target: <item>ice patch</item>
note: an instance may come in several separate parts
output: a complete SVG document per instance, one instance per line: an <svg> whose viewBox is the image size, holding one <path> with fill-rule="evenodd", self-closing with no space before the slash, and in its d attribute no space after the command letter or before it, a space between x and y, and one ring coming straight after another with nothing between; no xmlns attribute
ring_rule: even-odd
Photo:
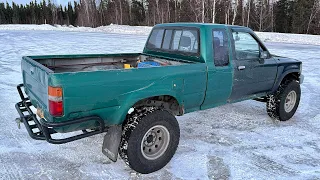
<svg viewBox="0 0 320 180"><path fill-rule="evenodd" d="M168 170L173 173L174 173L176 177L183 179L201 179L203 180L208 179L207 172L207 162L208 160L206 155L205 154L197 153L185 153L181 155L176 155L171 161L171 168Z"/></svg>

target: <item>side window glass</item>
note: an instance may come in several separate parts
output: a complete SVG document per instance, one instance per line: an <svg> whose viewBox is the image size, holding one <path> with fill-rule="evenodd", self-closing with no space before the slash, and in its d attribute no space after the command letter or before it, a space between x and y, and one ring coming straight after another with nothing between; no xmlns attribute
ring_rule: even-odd
<svg viewBox="0 0 320 180"><path fill-rule="evenodd" d="M225 30L213 30L213 44L214 58L214 62L215 66L227 66L229 63L229 59L228 42L227 35Z"/></svg>
<svg viewBox="0 0 320 180"><path fill-rule="evenodd" d="M172 33L173 30L165 30L165 34L162 47L164 49L169 49L171 41Z"/></svg>
<svg viewBox="0 0 320 180"><path fill-rule="evenodd" d="M164 29L155 29L157 30L153 30L147 45L150 48L161 48L162 41L164 32Z"/></svg>
<svg viewBox="0 0 320 180"><path fill-rule="evenodd" d="M196 30L183 30L183 32L180 41L179 46L179 50L184 52L188 52L197 53L198 51L198 34Z"/></svg>
<svg viewBox="0 0 320 180"><path fill-rule="evenodd" d="M235 44L235 49L236 57L238 60L253 59L259 58L260 51L260 47L258 43L249 33L241 32L233 32L233 36Z"/></svg>

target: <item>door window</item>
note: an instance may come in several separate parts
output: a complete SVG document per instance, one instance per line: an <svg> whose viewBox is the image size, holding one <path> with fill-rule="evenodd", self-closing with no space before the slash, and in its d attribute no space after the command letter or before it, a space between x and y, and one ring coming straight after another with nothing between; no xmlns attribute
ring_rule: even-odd
<svg viewBox="0 0 320 180"><path fill-rule="evenodd" d="M229 57L228 46L228 42L227 35L225 30L221 29L222 30L213 30L213 44L214 58L214 62L215 66L227 66L229 63Z"/></svg>
<svg viewBox="0 0 320 180"><path fill-rule="evenodd" d="M239 60L255 59L259 58L260 52L260 48L259 44L249 33L241 32L233 32L233 35L235 47L236 58Z"/></svg>

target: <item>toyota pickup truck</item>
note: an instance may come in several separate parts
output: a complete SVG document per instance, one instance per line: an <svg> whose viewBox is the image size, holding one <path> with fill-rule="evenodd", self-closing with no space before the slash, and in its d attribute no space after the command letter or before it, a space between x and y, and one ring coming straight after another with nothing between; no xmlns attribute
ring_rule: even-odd
<svg viewBox="0 0 320 180"><path fill-rule="evenodd" d="M300 85L303 81L302 68L302 62L293 59L272 55L251 29L246 27L216 24L190 23L157 24L152 30L142 53L104 54L28 56L22 57L21 65L22 69L23 83L16 87L22 100L15 105L20 117L15 120L24 124L31 138L47 141L54 144L65 143L105 132L102 148L102 152L113 161L117 161L118 155L134 170L140 173L150 173L158 170L165 166L172 158L179 144L180 132L176 116L181 116L188 113L207 109L230 103L251 99L266 103L266 112L271 118L283 121L290 119L296 111L299 104L301 92ZM69 133L64 135L52 136L52 134Z"/></svg>

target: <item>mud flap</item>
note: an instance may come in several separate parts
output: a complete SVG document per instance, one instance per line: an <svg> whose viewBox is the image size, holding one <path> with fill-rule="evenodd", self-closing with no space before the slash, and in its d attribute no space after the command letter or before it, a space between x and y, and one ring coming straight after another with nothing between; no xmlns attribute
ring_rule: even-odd
<svg viewBox="0 0 320 180"><path fill-rule="evenodd" d="M102 153L108 157L108 158L114 162L118 161L117 160L118 155L118 151L120 143L122 131L122 126L111 126L104 137L102 149Z"/></svg>

